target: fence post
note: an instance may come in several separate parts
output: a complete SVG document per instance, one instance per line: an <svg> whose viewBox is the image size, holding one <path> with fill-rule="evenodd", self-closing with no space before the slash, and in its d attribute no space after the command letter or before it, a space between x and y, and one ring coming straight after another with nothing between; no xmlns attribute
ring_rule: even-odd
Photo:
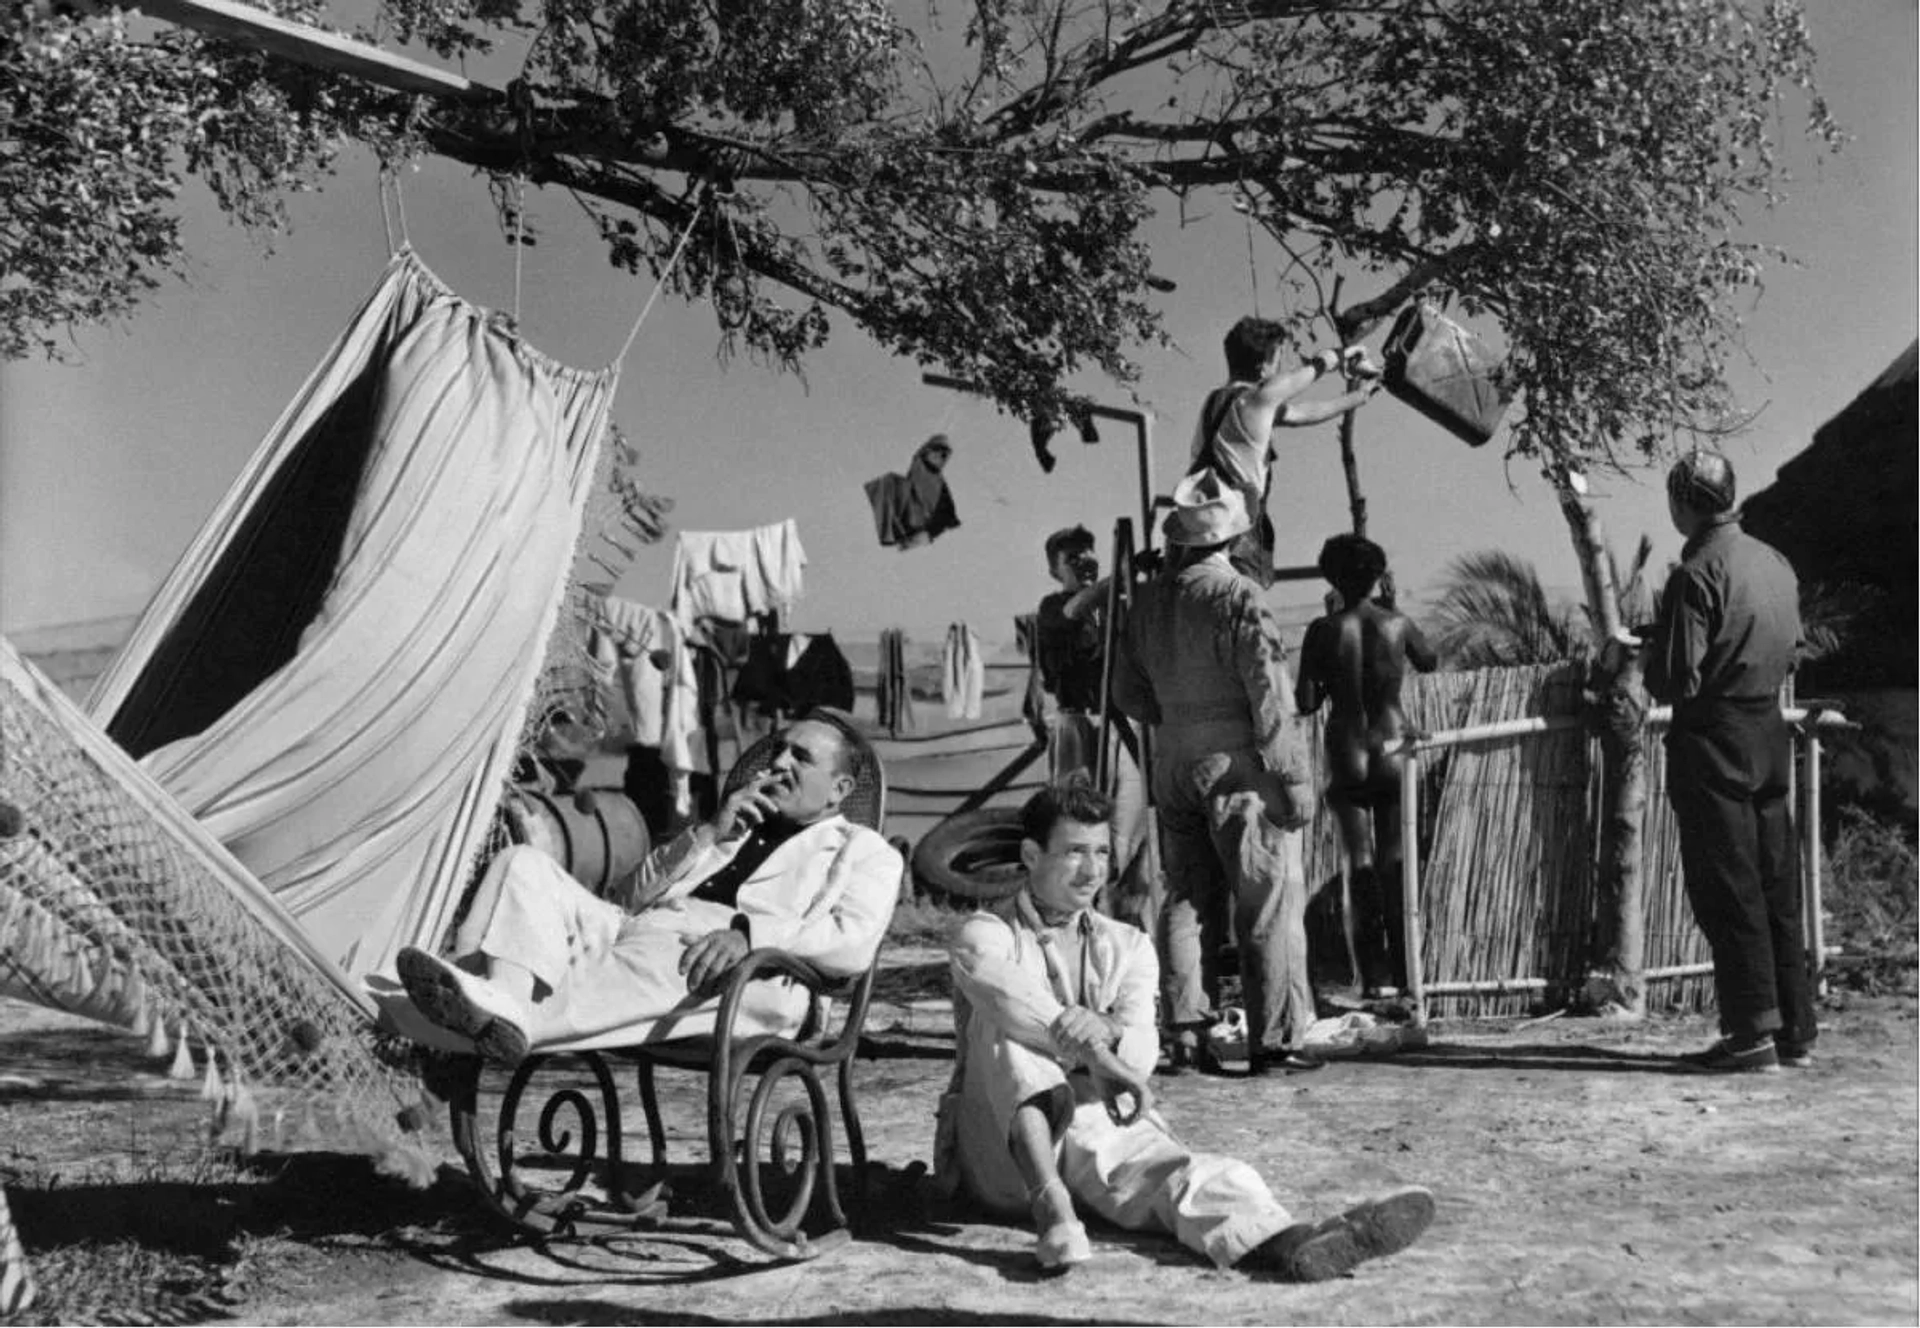
<svg viewBox="0 0 1920 1328"><path fill-rule="evenodd" d="M1421 943L1421 904L1419 886L1419 838L1420 761L1417 752L1410 751L1405 757L1401 773L1403 935L1408 987L1413 1007L1415 1026L1424 1028L1427 1022Z"/></svg>
<svg viewBox="0 0 1920 1328"><path fill-rule="evenodd" d="M1806 728L1805 811L1803 815L1806 889L1802 891L1802 904L1808 914L1804 923L1811 952L1811 978L1816 995L1825 995L1825 953L1824 940L1821 820L1821 779L1822 749L1817 727L1809 723Z"/></svg>

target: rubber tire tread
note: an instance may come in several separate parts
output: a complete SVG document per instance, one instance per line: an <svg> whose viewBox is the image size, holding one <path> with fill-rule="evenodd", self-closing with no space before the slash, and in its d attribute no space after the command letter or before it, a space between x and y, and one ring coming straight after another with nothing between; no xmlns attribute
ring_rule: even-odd
<svg viewBox="0 0 1920 1328"><path fill-rule="evenodd" d="M1024 875L1016 871L983 875L974 870L978 866L1016 867L1020 859L1020 814L1018 808L986 808L952 815L921 836L910 861L917 891L942 897L957 903L987 904L1012 894L1023 883Z"/></svg>

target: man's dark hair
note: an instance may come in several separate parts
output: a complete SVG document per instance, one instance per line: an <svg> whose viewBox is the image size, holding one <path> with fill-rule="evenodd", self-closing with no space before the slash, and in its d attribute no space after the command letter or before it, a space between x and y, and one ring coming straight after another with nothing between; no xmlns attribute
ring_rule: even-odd
<svg viewBox="0 0 1920 1328"><path fill-rule="evenodd" d="M1362 536L1354 534L1341 534L1330 538L1324 543L1318 559L1318 569L1350 605L1365 597L1379 580L1387 566L1386 555L1381 547Z"/></svg>
<svg viewBox="0 0 1920 1328"><path fill-rule="evenodd" d="M1251 380L1259 377L1262 369L1275 348L1286 339L1284 327L1280 323L1248 316L1235 323L1224 338L1224 348L1229 374L1235 380Z"/></svg>
<svg viewBox="0 0 1920 1328"><path fill-rule="evenodd" d="M1096 787L1083 774L1044 786L1025 803L1020 812L1022 835L1044 848L1048 843L1053 829L1060 821L1069 819L1086 825L1095 826L1108 824L1113 819L1113 800Z"/></svg>
<svg viewBox="0 0 1920 1328"><path fill-rule="evenodd" d="M1044 548L1047 565L1050 570L1056 558L1062 552L1072 553L1089 552L1095 547L1095 537L1083 524L1055 531L1046 538Z"/></svg>

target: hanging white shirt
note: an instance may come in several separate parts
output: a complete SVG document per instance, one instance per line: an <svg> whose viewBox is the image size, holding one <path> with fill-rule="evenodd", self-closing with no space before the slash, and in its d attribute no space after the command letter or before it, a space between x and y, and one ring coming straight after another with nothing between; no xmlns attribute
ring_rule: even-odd
<svg viewBox="0 0 1920 1328"><path fill-rule="evenodd" d="M754 615L792 606L803 594L806 555L792 518L777 523L745 530L713 532L683 531L677 539L672 570L670 610L682 625L690 626L702 617L742 623Z"/></svg>

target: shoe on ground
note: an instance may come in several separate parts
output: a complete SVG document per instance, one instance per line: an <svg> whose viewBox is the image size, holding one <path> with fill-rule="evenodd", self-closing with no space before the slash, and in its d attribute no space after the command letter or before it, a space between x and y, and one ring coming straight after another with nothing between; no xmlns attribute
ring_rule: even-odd
<svg viewBox="0 0 1920 1328"><path fill-rule="evenodd" d="M401 983L421 1013L434 1024L472 1040L477 1052L486 1060L509 1068L517 1065L529 1055L530 1043L520 1005L497 985L467 973L451 963L417 947L403 947L395 961Z"/></svg>
<svg viewBox="0 0 1920 1328"><path fill-rule="evenodd" d="M1177 1076L1189 1069L1202 1075L1216 1077L1224 1076L1228 1073L1215 1048L1204 1034L1183 1030L1169 1046L1169 1065L1166 1072L1169 1077Z"/></svg>
<svg viewBox="0 0 1920 1328"><path fill-rule="evenodd" d="M1064 1184L1056 1181L1045 1186L1032 1200L1031 1209L1038 1235L1035 1250L1036 1260L1043 1270L1058 1271L1086 1262L1092 1257L1091 1244L1084 1224L1075 1217L1071 1197Z"/></svg>
<svg viewBox="0 0 1920 1328"><path fill-rule="evenodd" d="M1780 1066L1790 1069L1811 1069L1814 1064L1814 1054L1811 1045L1802 1043L1775 1042L1775 1052L1777 1061Z"/></svg>
<svg viewBox="0 0 1920 1328"><path fill-rule="evenodd" d="M1339 1215L1316 1224L1295 1224L1269 1239L1252 1254L1253 1263L1297 1282L1321 1282L1345 1276L1361 1263L1398 1252L1413 1244L1430 1225L1436 1212L1433 1196L1426 1188L1414 1186L1368 1200Z"/></svg>
<svg viewBox="0 0 1920 1328"><path fill-rule="evenodd" d="M1379 1258L1401 1251L1415 1242L1430 1226L1435 1215L1435 1200L1430 1190L1420 1186L1409 1186L1368 1200L1346 1211L1340 1218L1352 1229L1365 1259Z"/></svg>
<svg viewBox="0 0 1920 1328"><path fill-rule="evenodd" d="M1697 1073L1776 1073L1780 1063L1772 1038L1744 1044L1729 1038L1723 1038L1704 1051L1683 1055L1678 1058L1683 1069Z"/></svg>
<svg viewBox="0 0 1920 1328"><path fill-rule="evenodd" d="M1248 1074L1253 1077L1261 1077L1276 1073L1294 1074L1311 1072L1324 1069L1328 1062L1323 1058L1298 1049L1274 1048L1252 1053L1249 1062Z"/></svg>

